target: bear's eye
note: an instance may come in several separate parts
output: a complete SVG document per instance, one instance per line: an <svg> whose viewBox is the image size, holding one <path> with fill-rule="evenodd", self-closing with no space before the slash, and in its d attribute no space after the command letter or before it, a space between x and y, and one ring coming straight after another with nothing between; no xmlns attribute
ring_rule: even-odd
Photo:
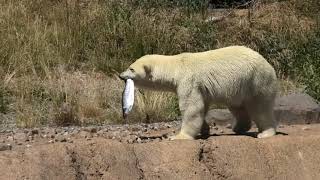
<svg viewBox="0 0 320 180"><path fill-rule="evenodd" d="M135 72L133 68L129 68L129 69L131 72Z"/></svg>

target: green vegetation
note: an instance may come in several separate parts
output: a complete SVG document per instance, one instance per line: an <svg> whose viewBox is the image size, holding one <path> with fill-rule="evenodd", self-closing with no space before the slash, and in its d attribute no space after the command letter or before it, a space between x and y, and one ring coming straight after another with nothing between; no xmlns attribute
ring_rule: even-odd
<svg viewBox="0 0 320 180"><path fill-rule="evenodd" d="M123 85L114 75L126 68L131 62L145 54L174 54L182 52L194 52L207 50L230 45L246 45L260 52L274 65L280 78L296 82L306 86L306 91L320 101L320 15L318 10L320 5L318 0L308 0L304 1L292 0L279 2L267 0L261 1L250 7L250 11L245 9L233 11L225 20L217 22L204 21L213 14L207 8L209 1L195 1L185 0L177 1L165 0L161 1L151 0L133 1L115 0L94 1L76 0L67 1L45 0L29 0L13 1L5 0L0 2L0 113L14 112L16 116L16 122L18 126L26 127L44 125L62 125L75 124L84 125L88 124L121 122L121 96ZM134 112L130 118L131 122L143 121L148 122L163 120L171 120L177 116L177 103L174 94L145 92L142 94L138 93L137 101Z"/></svg>
<svg viewBox="0 0 320 180"><path fill-rule="evenodd" d="M224 39L220 46L235 44L242 44L250 47L261 53L275 68L280 79L289 79L306 86L306 92L320 101L320 43L320 13L318 10L320 7L320 2L316 0L299 1L297 0L291 0L289 1L266 1L263 3L258 3L250 8L250 13L241 14L240 12L238 17L232 18L220 23L220 29L217 30L219 37L218 39Z"/></svg>

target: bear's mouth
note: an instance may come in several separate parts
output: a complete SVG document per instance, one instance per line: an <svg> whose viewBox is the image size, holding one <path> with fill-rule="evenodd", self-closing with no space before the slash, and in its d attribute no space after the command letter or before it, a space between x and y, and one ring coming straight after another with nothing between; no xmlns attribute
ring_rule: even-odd
<svg viewBox="0 0 320 180"><path fill-rule="evenodd" d="M117 76L122 80L126 81L126 78L121 74Z"/></svg>

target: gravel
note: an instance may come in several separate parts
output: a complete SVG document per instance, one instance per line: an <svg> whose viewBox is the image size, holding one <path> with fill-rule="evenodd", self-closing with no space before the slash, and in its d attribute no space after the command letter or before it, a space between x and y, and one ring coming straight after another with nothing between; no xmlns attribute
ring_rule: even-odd
<svg viewBox="0 0 320 180"><path fill-rule="evenodd" d="M75 139L86 139L88 142L94 138L99 138L112 139L124 143L132 144L136 143L159 142L167 140L169 136L173 135L180 127L181 121L173 121L171 122L166 122L146 124L145 123L118 125L109 125L99 126L81 127L77 126L61 127L46 127L30 129L22 129L16 128L8 131L4 131L0 132L0 139L2 144L0 148L6 150L16 146L21 147L30 147L34 143L73 143ZM4 145L10 143L10 148ZM219 128L211 127L217 130ZM213 133L215 131L212 129Z"/></svg>

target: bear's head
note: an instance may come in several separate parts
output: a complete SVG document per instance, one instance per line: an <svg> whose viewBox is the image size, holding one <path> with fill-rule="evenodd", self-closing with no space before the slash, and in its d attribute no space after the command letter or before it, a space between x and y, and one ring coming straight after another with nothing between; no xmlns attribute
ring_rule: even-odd
<svg viewBox="0 0 320 180"><path fill-rule="evenodd" d="M118 76L123 80L132 79L137 87L155 90L174 91L176 86L174 74L176 74L174 70L175 66L171 67L172 63L167 63L170 61L167 61L168 57L159 55L145 55L137 60L129 66L130 67Z"/></svg>
<svg viewBox="0 0 320 180"><path fill-rule="evenodd" d="M147 60L143 58L140 58L129 66L129 68L120 74L119 77L123 80L131 79L138 85L142 83L145 83L152 80L152 76L150 62Z"/></svg>

